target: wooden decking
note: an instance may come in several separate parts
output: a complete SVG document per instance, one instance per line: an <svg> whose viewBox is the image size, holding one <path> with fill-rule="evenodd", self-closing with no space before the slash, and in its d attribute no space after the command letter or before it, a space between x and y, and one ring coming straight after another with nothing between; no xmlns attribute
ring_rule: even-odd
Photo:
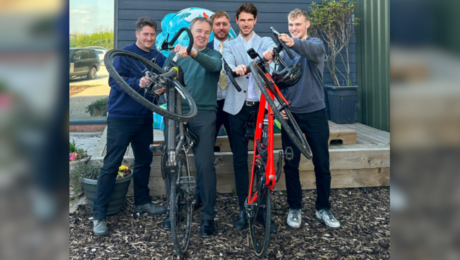
<svg viewBox="0 0 460 260"><path fill-rule="evenodd" d="M390 179L390 133L378 130L359 123L339 125L330 122L331 135L329 140L340 140L340 142L334 142L329 146L330 156L330 166L332 177L332 188L370 187L375 186L388 186ZM219 137L215 145L220 146L221 152L215 152L215 163L217 178L217 192L228 193L235 188L233 172L233 160L226 137ZM151 176L149 184L152 194L159 195L165 194L165 189L160 170L160 159L159 155L154 155L151 171ZM315 189L315 182L314 168L310 159L302 158L300 168L302 189ZM91 160L91 164L102 164L106 143L106 136L105 131L96 148ZM134 160L132 151L129 147L122 163L132 167ZM155 143L160 143L164 140L162 131L156 130L154 134ZM190 154L189 159L192 174L195 174L194 154ZM276 190L285 190L284 176L275 187ZM280 136L275 136L275 147L281 148ZM248 158L248 164L251 168L252 161L252 150ZM347 144L353 142L353 135L357 137L355 143ZM249 142L249 146L251 151L253 143Z"/></svg>

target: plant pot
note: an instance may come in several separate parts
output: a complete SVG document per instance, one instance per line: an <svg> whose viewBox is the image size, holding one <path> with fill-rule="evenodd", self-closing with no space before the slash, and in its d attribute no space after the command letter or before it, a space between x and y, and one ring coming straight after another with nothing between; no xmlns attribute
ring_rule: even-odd
<svg viewBox="0 0 460 260"><path fill-rule="evenodd" d="M74 161L69 161L69 175L73 174L72 173L78 165L87 164L89 161L91 157L90 154L89 156L80 160ZM72 186L69 186L69 199L78 198L82 195L83 195L83 192L78 192L78 194L75 193Z"/></svg>
<svg viewBox="0 0 460 260"><path fill-rule="evenodd" d="M129 188L130 182L133 177L133 172L128 176L120 179L116 179L111 198L108 207L107 211L107 215L113 215L119 212L122 208L124 204L125 198ZM97 185L98 180L94 180L85 178L82 178L82 185L87 201L87 203L92 213L93 212L94 200L96 195Z"/></svg>
<svg viewBox="0 0 460 260"><path fill-rule="evenodd" d="M327 90L328 100L330 111L331 121L340 124L347 124L355 122L357 119L357 92L358 86L324 86Z"/></svg>

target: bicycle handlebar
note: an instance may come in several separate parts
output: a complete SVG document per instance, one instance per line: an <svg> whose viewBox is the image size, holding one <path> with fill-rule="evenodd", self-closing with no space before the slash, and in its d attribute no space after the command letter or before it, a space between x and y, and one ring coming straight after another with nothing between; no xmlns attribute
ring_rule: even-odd
<svg viewBox="0 0 460 260"><path fill-rule="evenodd" d="M225 59L222 58L223 63L224 67L225 74L229 77L230 80L237 90L239 92L241 92L242 89L241 88L237 83L235 79L235 77L239 77L239 75L237 73L233 72L229 65L228 64Z"/></svg>
<svg viewBox="0 0 460 260"><path fill-rule="evenodd" d="M278 39L278 36L282 35L273 27L270 27L270 28L275 36L275 38L279 43L278 47L275 49L279 52L277 53L281 52L282 49L284 49L288 55L290 59L294 59L294 57L292 53L288 47L286 45L284 41Z"/></svg>
<svg viewBox="0 0 460 260"><path fill-rule="evenodd" d="M189 37L189 44L187 48L187 54L190 54L190 52L193 46L194 40L193 41L193 36L189 28L185 27L182 27L175 35L171 41L170 43L169 41L169 46L173 46L176 41L183 31L186 31Z"/></svg>
<svg viewBox="0 0 460 260"><path fill-rule="evenodd" d="M168 72L158 75L161 77L167 78L171 78L175 76L177 76L175 75L179 72L175 69L173 68L175 67L171 68Z"/></svg>

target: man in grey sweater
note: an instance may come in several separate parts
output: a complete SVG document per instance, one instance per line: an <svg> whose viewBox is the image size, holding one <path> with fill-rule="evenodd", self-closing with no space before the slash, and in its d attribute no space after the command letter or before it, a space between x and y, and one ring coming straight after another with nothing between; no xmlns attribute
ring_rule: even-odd
<svg viewBox="0 0 460 260"><path fill-rule="evenodd" d="M291 103L290 110L305 136L312 150L317 192L317 198L315 206L316 210L315 218L322 223L331 228L339 228L340 224L331 213L329 200L331 181L328 146L329 130L325 109L323 86L323 75L325 55L325 48L323 43L320 39L308 36L307 32L310 25L308 13L304 9L297 8L289 13L288 18L290 35L284 34L278 37L290 48L294 56L293 60L288 59L288 55L284 55L284 60L288 66L293 64L302 63L303 72L300 81L293 86L283 90L283 94ZM286 162L284 168L285 173L288 203L290 208L286 223L293 228L300 228L301 222L302 194L299 173L300 153L285 132L282 130L282 138L283 150L290 146L294 151L294 159ZM273 50L264 51L264 57L268 60L273 60Z"/></svg>

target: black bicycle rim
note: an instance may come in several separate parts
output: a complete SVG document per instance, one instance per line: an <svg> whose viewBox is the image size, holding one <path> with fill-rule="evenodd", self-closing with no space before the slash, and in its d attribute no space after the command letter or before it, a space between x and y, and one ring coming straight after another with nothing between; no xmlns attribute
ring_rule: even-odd
<svg viewBox="0 0 460 260"><path fill-rule="evenodd" d="M293 143L306 158L311 159L312 155L311 150L300 129L294 118L288 109L288 108L285 109L287 114L291 116L289 121L293 120L290 124L283 118L280 112L277 108L274 102L270 97L265 85L272 89L275 89L273 83L268 80L262 70L258 66L253 63L250 64L250 69L253 73L254 78L262 93L266 98L267 102L274 112L275 116L281 124L283 129L287 134ZM283 103L282 99L277 102Z"/></svg>
<svg viewBox="0 0 460 260"><path fill-rule="evenodd" d="M186 191L182 189L180 182L182 177L187 176L187 169L186 159L184 154L180 154L177 158L177 173L171 174L170 206L170 212L171 232L175 250L178 255L183 256L188 248L190 236L192 217L192 200L188 198Z"/></svg>
<svg viewBox="0 0 460 260"><path fill-rule="evenodd" d="M271 202L270 191L264 183L259 183L263 180L259 177L266 172L260 169L263 168L256 167L255 177L253 190L256 190L258 196L257 203L257 207L253 215L249 220L249 229L251 237L253 248L255 253L257 257L262 258L265 254L267 250L269 243L270 235L271 213ZM265 214L265 220L263 223L263 217L262 219L261 214Z"/></svg>
<svg viewBox="0 0 460 260"><path fill-rule="evenodd" d="M155 96L153 102L145 98L144 95L138 92L143 92L143 90L138 91L133 88L126 82L126 78L119 74L114 65L114 61L116 60L119 68L128 71L138 79L142 78L144 75L144 71L149 71L155 74L161 74L165 72L160 66L137 54L124 50L111 50L104 56L104 61L106 68L110 75L115 81L130 97L151 111L159 114L167 118L177 121L187 122L192 120L196 116L197 112L196 104L190 95L180 83L175 80L171 79L177 92L181 95L183 104L189 107L189 110L184 112L183 114L179 114L175 108L173 112L164 109L156 104L159 100L160 96Z"/></svg>

